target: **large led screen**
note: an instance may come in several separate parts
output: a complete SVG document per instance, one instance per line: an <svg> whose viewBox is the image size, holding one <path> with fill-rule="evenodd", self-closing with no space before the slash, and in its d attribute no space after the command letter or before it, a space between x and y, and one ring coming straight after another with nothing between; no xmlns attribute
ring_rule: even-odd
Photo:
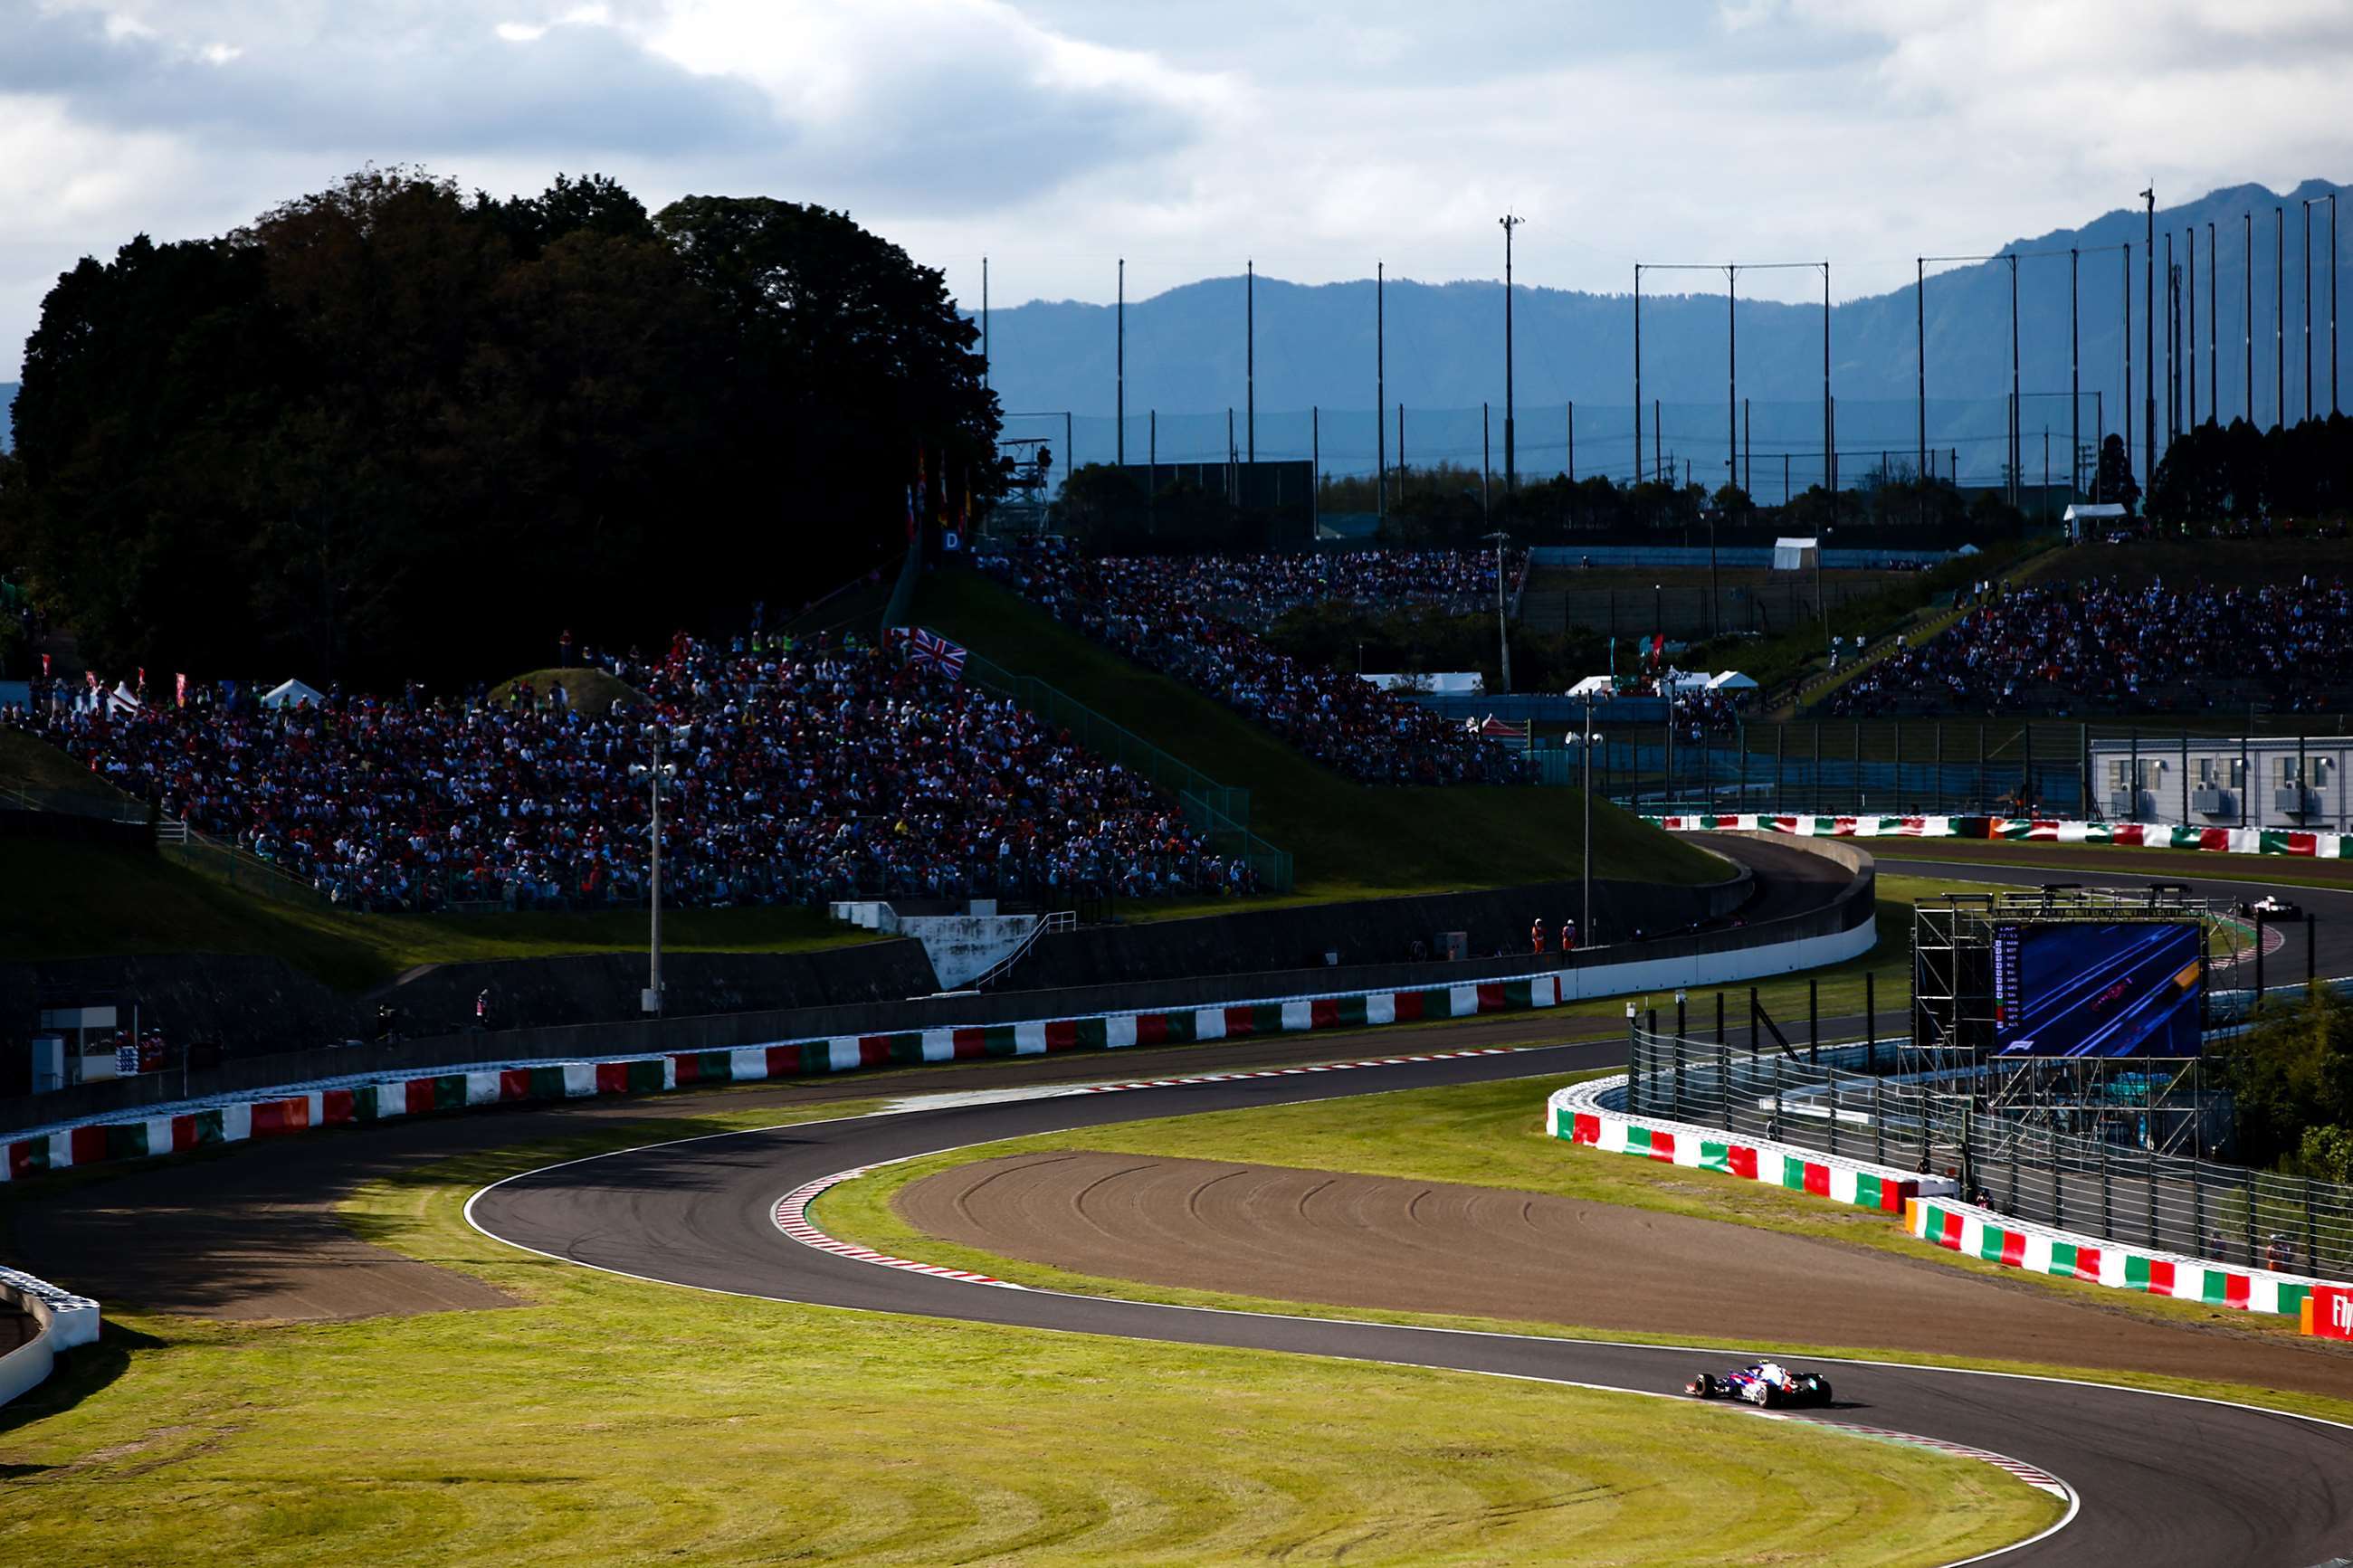
<svg viewBox="0 0 2353 1568"><path fill-rule="evenodd" d="M2094 922L2008 923L1995 928L1996 1053L2005 1056L2184 1058L2198 1055L2204 963L2200 928L2195 922Z"/></svg>

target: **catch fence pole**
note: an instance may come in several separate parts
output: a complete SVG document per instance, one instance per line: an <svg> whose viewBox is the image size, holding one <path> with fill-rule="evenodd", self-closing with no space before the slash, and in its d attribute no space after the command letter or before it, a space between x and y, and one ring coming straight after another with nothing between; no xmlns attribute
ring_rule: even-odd
<svg viewBox="0 0 2353 1568"><path fill-rule="evenodd" d="M1818 979L1810 976L1808 983L1809 988L1809 1062L1819 1063L1819 1027Z"/></svg>

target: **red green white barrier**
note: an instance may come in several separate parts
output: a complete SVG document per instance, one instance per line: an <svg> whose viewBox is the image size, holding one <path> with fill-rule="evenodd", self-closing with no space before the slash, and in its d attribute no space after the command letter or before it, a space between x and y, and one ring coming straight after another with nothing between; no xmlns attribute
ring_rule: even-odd
<svg viewBox="0 0 2353 1568"><path fill-rule="evenodd" d="M1943 1197L1915 1204L1908 1224L1913 1236L1949 1250L2029 1272L2270 1315L2298 1316L2307 1297L2327 1287L2316 1279L2273 1270L2241 1268L2061 1231L2005 1217L1991 1211Z"/></svg>
<svg viewBox="0 0 2353 1568"><path fill-rule="evenodd" d="M1903 1215L1907 1201L1925 1191L1950 1191L1951 1182L1893 1167L1849 1160L1779 1143L1745 1139L1725 1131L1624 1112L1601 1104L1604 1092L1624 1087L1623 1077L1593 1080L1555 1092L1547 1103L1547 1131L1556 1138L1595 1149L1731 1175L1890 1215Z"/></svg>
<svg viewBox="0 0 2353 1568"><path fill-rule="evenodd" d="M1562 972L1419 989L1271 999L1221 1006L814 1039L712 1050L564 1061L497 1062L435 1072L364 1075L0 1135L0 1180L302 1132L486 1106L523 1105L836 1074L861 1069L1231 1039L1460 1018L1556 1005L1564 998Z"/></svg>
<svg viewBox="0 0 2353 1568"><path fill-rule="evenodd" d="M1947 838L2105 845L2320 858L2353 858L2353 834L2205 826L2189 825L1952 816L1687 814L1648 816L1644 820L1669 831L1744 831L1836 838Z"/></svg>

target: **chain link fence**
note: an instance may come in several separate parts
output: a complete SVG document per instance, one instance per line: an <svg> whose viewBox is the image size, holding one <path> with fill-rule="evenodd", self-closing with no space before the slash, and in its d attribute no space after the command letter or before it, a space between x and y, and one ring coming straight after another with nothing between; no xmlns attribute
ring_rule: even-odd
<svg viewBox="0 0 2353 1568"><path fill-rule="evenodd" d="M2079 1104L2018 1113L1957 1089L1976 1079L1976 1068L1888 1077L1903 1041L1839 1047L1810 1058L1634 1028L1628 1110L1862 1161L1955 1176L1970 1200L2018 1219L2226 1264L2342 1279L2353 1275L2353 1187L2157 1152L2192 1131L2182 1120L2213 1116L2212 1105L2200 1100L2168 1105L2158 1093L2113 1093Z"/></svg>

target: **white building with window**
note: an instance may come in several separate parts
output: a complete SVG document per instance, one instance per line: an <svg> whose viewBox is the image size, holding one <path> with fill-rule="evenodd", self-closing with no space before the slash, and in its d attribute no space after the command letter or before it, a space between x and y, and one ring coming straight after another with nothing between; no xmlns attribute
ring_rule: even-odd
<svg viewBox="0 0 2353 1568"><path fill-rule="evenodd" d="M2091 800L2095 811L2109 820L2322 831L2353 830L2353 800L2346 790L2347 766L2353 759L2353 736L2263 737L2140 737L2137 740L2099 738L2088 742Z"/></svg>

